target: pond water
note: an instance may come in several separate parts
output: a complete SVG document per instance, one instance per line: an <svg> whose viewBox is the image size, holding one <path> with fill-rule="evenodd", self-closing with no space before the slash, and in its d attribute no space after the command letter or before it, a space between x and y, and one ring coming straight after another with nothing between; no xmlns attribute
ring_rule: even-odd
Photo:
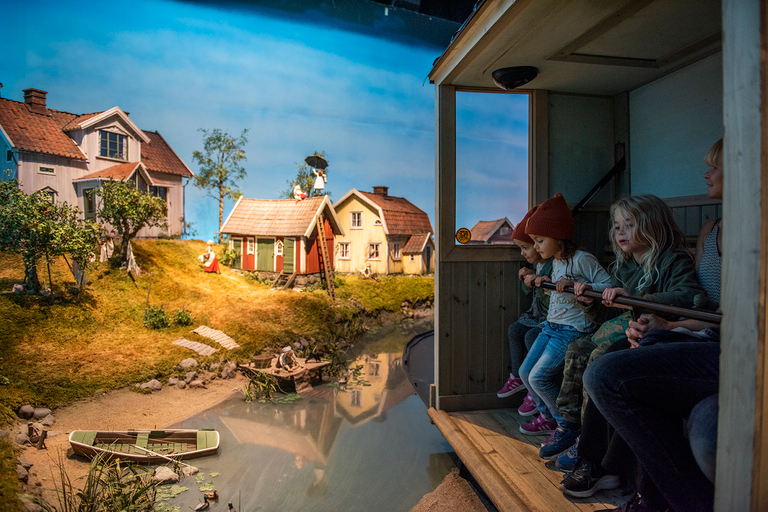
<svg viewBox="0 0 768 512"><path fill-rule="evenodd" d="M187 511L203 500L199 487L211 483L221 496L218 502L211 502L211 510L227 510L227 502L232 502L238 512L267 511L409 511L426 494L434 490L453 467L452 449L434 425L430 424L424 403L415 395L402 370L402 349L413 334L430 329L431 325L420 323L405 329L401 326L390 326L371 334L353 349L351 368L362 365L359 381L350 379L345 389L327 382L302 395L301 399L290 403L245 402L240 394L202 413L173 426L179 428L215 428L221 435L221 448L216 456L187 461L200 469L200 477L186 477L179 485L190 488L166 503Z"/></svg>

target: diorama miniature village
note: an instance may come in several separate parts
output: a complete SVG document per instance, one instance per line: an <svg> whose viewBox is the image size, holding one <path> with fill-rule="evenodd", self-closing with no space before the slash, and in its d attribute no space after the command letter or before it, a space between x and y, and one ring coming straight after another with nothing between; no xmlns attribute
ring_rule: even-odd
<svg viewBox="0 0 768 512"><path fill-rule="evenodd" d="M188 181L203 189L221 181L234 191L246 130L238 139L218 130L205 131L207 153L194 152L200 170L193 173L158 133L141 130L120 107L81 116L47 108L45 90L26 89L24 102L0 99L0 147L10 155L0 189L0 281L5 289L0 297L0 313L6 333L0 358L2 471L0 497L2 510L87 510L153 510L180 510L172 502L184 490L199 491L198 509L239 510L236 491L215 485L216 470L203 477L188 460L221 454L221 439L218 430L169 427L233 396L258 403L292 403L321 385L339 394L366 381L363 366L351 367L353 346L365 332L387 323L406 328L431 327L434 259L433 227L427 214L404 198L391 196L383 185L368 193L352 189L334 204L324 192L329 166L322 152L307 156L284 199L252 199L239 196L225 220L220 206L218 241L192 240L184 216L184 185ZM211 162L228 146L237 148L229 155L232 173L220 181ZM399 356L390 366L403 373Z"/></svg>

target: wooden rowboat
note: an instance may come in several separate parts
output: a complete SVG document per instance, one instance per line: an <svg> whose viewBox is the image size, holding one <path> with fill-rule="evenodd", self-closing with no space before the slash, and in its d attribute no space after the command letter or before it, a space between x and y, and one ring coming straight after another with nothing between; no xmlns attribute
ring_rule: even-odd
<svg viewBox="0 0 768 512"><path fill-rule="evenodd" d="M146 464L166 464L169 457L178 460L189 459L217 454L220 440L218 432L213 430L181 429L165 429L160 430L96 431L77 430L70 433L69 440L75 454L87 457L103 454L109 457Z"/></svg>

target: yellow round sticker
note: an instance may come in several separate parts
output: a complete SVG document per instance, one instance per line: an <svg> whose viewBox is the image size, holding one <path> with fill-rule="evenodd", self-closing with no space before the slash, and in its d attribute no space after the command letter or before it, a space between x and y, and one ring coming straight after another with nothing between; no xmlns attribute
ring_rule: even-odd
<svg viewBox="0 0 768 512"><path fill-rule="evenodd" d="M461 228L457 230L455 237L458 242L462 244L465 244L469 242L471 238L471 233L469 229L465 228Z"/></svg>

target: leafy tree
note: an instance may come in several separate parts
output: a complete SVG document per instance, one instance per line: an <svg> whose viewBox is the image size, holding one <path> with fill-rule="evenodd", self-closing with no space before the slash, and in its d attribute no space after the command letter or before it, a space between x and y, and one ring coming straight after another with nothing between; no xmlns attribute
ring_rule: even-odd
<svg viewBox="0 0 768 512"><path fill-rule="evenodd" d="M0 216L3 220L0 224L0 249L22 255L24 264L26 288L39 292L41 286L37 271L37 262L44 256L49 264L56 257L69 253L81 268L85 269L99 242L99 228L95 223L81 219L79 209L64 203L53 202L48 195L40 191L28 195L21 191L17 180L0 181Z"/></svg>
<svg viewBox="0 0 768 512"><path fill-rule="evenodd" d="M111 180L103 183L100 189L95 189L91 192L100 196L101 200L98 204L96 214L98 219L111 225L121 238L119 257L119 262L127 262L127 254L129 242L135 237L139 230L145 227L159 227L167 229L167 204L162 198L149 195L137 189L131 184L124 181Z"/></svg>
<svg viewBox="0 0 768 512"><path fill-rule="evenodd" d="M238 139L231 136L226 132L217 128L212 130L200 129L205 135L203 145L204 151L193 151L193 158L201 167L192 180L196 187L208 191L207 195L219 201L219 233L223 224L224 199L228 197L235 201L242 195L237 187L237 182L243 179L246 175L246 170L239 164L247 160L243 147L247 142L246 134L249 130L245 128Z"/></svg>
<svg viewBox="0 0 768 512"><path fill-rule="evenodd" d="M315 174L311 171L314 169L305 163L297 164L296 177L292 180L285 180L290 187L279 195L282 198L294 198L294 186L299 185L304 193L309 197L317 197L323 195L331 195L324 189L322 190L314 189L314 185L316 178ZM327 167L324 172L327 177L328 173ZM320 155L325 157L325 152L321 152Z"/></svg>

